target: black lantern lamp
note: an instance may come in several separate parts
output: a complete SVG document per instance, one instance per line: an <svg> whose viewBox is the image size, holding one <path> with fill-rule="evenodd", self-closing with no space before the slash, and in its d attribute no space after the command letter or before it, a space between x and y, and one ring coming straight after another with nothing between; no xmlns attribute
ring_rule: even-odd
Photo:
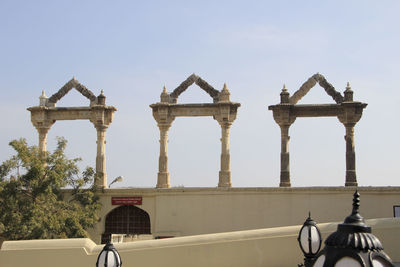
<svg viewBox="0 0 400 267"><path fill-rule="evenodd" d="M299 232L298 239L299 245L304 255L304 267L311 267L314 260L321 247L322 237L321 239L321 234L317 226L315 221L311 218L310 213ZM302 264L298 266L303 266Z"/></svg>
<svg viewBox="0 0 400 267"><path fill-rule="evenodd" d="M122 263L121 258L118 252L112 243L107 243L102 250L97 258L96 267L118 267L122 266Z"/></svg>
<svg viewBox="0 0 400 267"><path fill-rule="evenodd" d="M345 218L344 223L338 225L337 231L331 234L325 241L325 247L317 256L313 266L316 267L342 267L346 266L351 267L394 267L394 266L391 260L383 251L383 247L380 241L371 232L371 227L367 226L363 218L359 213L360 194L357 191L354 193L352 214Z"/></svg>

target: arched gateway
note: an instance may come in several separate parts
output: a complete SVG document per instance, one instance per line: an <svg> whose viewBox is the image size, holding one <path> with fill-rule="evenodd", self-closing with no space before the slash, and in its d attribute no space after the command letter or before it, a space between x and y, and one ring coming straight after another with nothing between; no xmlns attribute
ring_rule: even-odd
<svg viewBox="0 0 400 267"><path fill-rule="evenodd" d="M280 104L269 106L269 110L273 110L273 117L276 122L281 128L281 160L280 187L290 187L289 150L289 127L295 121L297 117L319 117L336 116L341 123L345 126L346 132L345 138L346 144L346 177L345 186L357 186L355 163L354 128L356 124L361 118L363 110L368 104L364 103L353 101L353 91L348 83L343 97L322 75L318 73L311 77L290 97L285 84L280 95L281 99ZM325 89L326 93L332 97L336 104L325 104L297 105L297 102L308 93L310 89L314 87L317 83Z"/></svg>
<svg viewBox="0 0 400 267"><path fill-rule="evenodd" d="M31 112L31 120L39 134L39 148L41 152L46 152L46 143L48 131L57 120L88 120L93 123L97 131L97 145L96 168L96 172L100 178L97 181L98 185L102 187L107 187L106 163L105 146L105 134L106 130L113 120L113 115L117 108L105 105L105 97L102 90L100 95L96 97L90 90L73 78L69 81L56 93L49 98L47 98L43 90L39 106L31 107L27 109ZM90 100L90 105L87 107L56 107L56 103L71 90L74 88L84 96Z"/></svg>
<svg viewBox="0 0 400 267"><path fill-rule="evenodd" d="M151 234L150 218L147 212L133 205L124 205L116 208L111 211L106 215L105 224L105 230L102 236L102 244L106 243L111 240L111 235L114 234L139 235L140 234Z"/></svg>
<svg viewBox="0 0 400 267"><path fill-rule="evenodd" d="M221 146L221 168L219 174L219 180L218 187L231 187L230 157L229 142L229 129L236 117L238 107L240 107L240 103L235 103L230 101L230 95L226 83L221 91L215 89L205 81L193 73L171 93L169 94L164 86L161 96L161 101L155 104L150 105L153 112L153 116L157 122L160 132L160 145L159 168L157 184L157 188L170 188L170 181L168 169L168 131L175 117L183 116L187 117L204 116L212 116L220 124L222 131ZM210 95L214 103L192 104L177 104L177 100L180 94L193 84L193 82Z"/></svg>

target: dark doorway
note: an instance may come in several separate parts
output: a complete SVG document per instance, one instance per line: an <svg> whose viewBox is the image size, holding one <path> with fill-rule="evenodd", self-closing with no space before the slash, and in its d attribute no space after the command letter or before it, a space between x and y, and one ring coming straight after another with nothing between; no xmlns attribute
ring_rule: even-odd
<svg viewBox="0 0 400 267"><path fill-rule="evenodd" d="M111 240L111 234L127 234L131 235L146 234L151 234L150 225L150 220L149 216L147 212L133 205L125 205L116 208L111 211L106 215L105 224L105 231L102 237L102 244L104 244Z"/></svg>

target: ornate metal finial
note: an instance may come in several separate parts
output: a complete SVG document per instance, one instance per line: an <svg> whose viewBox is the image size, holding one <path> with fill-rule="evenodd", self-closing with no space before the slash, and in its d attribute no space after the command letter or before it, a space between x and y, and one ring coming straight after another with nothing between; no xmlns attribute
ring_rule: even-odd
<svg viewBox="0 0 400 267"><path fill-rule="evenodd" d="M324 243L328 246L345 248L343 247L352 247L356 249L365 250L383 250L383 247L379 240L371 233L371 228L365 222L363 217L359 214L360 200L360 195L357 190L356 190L353 196L352 213L347 217L345 219L343 223L338 225L337 231L328 236Z"/></svg>
<svg viewBox="0 0 400 267"><path fill-rule="evenodd" d="M282 92L287 92L286 84L283 84Z"/></svg>
<svg viewBox="0 0 400 267"><path fill-rule="evenodd" d="M360 193L359 195L358 190L356 190L353 196L353 206L352 215L357 214L359 213L360 201Z"/></svg>
<svg viewBox="0 0 400 267"><path fill-rule="evenodd" d="M104 96L104 90L101 90L101 94L99 94Z"/></svg>
<svg viewBox="0 0 400 267"><path fill-rule="evenodd" d="M162 93L167 93L166 86L164 84Z"/></svg>

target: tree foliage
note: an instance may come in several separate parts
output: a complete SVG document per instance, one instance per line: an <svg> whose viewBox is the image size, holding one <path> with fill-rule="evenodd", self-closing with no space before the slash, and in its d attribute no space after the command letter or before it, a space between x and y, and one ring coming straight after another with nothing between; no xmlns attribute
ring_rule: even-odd
<svg viewBox="0 0 400 267"><path fill-rule="evenodd" d="M57 138L57 147L53 153L40 153L37 146L28 146L26 140L22 139L12 141L8 144L16 151L16 155L5 161L0 166L0 238L7 240L40 239L59 238L88 237L87 229L94 226L98 219L97 214L100 207L98 189L95 184L96 175L92 168L88 167L81 174L77 165L79 158L69 159L65 156L66 140L62 138Z"/></svg>

